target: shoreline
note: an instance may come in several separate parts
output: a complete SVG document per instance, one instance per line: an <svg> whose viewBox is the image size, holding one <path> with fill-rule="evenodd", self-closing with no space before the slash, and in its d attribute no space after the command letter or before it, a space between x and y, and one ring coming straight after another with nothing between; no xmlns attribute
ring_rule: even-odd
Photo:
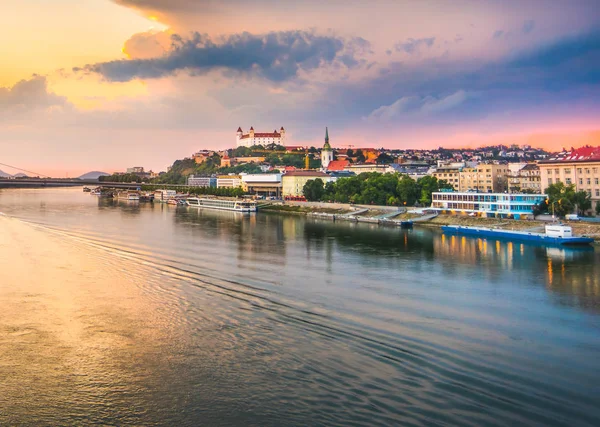
<svg viewBox="0 0 600 427"><path fill-rule="evenodd" d="M309 218L327 219L333 221L344 221L368 223L391 227L400 227L400 221L413 221L413 225L431 228L440 228L445 225L475 226L499 228L509 230L517 230L538 229L542 231L544 226L548 224L548 221L534 220L522 220L491 218L471 217L464 215L454 215L440 214L428 219L423 215L400 211L396 208L380 206L362 206L337 204L333 207L327 207L328 203L308 204L300 204L264 204L259 207L259 211L297 215L303 215ZM581 221L561 221L572 227L575 235L593 237L595 246L600 246L600 223L596 223Z"/></svg>

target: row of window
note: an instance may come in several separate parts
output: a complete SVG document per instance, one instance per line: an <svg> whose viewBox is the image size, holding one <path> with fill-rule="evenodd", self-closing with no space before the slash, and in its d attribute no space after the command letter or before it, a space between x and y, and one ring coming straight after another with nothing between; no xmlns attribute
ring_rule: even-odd
<svg viewBox="0 0 600 427"><path fill-rule="evenodd" d="M568 185L572 184L572 179L570 178L566 178L564 182ZM596 185L600 185L600 179L598 178L594 178L594 184ZM592 183L592 179L587 177L586 181L587 185L591 185ZM548 184L551 185L553 184L553 178L548 178ZM584 184L584 180L585 179L581 178L579 180L579 184L582 185ZM556 178L556 183L560 182L560 178Z"/></svg>
<svg viewBox="0 0 600 427"><path fill-rule="evenodd" d="M577 168L577 174L581 174L585 171L585 174L590 174L590 171L594 174L598 173L598 168L596 167L592 167L594 168ZM565 168L564 171L565 174L571 174L571 168ZM557 168L553 170L556 175L560 174L560 169ZM552 169L548 169L548 174L552 174Z"/></svg>

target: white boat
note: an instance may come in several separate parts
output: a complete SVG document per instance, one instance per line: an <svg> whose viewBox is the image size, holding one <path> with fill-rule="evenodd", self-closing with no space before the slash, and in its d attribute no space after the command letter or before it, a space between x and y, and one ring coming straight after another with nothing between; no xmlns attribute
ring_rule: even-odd
<svg viewBox="0 0 600 427"><path fill-rule="evenodd" d="M166 203L171 199L176 197L178 193L174 190L156 190L154 193L154 201L157 202Z"/></svg>
<svg viewBox="0 0 600 427"><path fill-rule="evenodd" d="M127 191L125 192L119 192L116 197L120 200L135 201L139 201L139 194L136 192Z"/></svg>
<svg viewBox="0 0 600 427"><path fill-rule="evenodd" d="M186 200L187 205L196 207L241 212L256 212L257 208L257 202L240 199L228 199L206 198L191 197Z"/></svg>

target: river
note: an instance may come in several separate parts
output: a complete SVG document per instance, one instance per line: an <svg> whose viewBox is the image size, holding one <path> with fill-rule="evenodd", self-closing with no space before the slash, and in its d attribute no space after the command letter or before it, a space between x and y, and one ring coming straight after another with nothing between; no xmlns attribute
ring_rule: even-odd
<svg viewBox="0 0 600 427"><path fill-rule="evenodd" d="M157 204L136 204L96 198L77 189L0 190L0 305L0 425L283 426L492 425L600 426L600 250L571 250L443 236L438 230L419 228L407 231L364 224L334 223L290 215L259 213L250 215Z"/></svg>

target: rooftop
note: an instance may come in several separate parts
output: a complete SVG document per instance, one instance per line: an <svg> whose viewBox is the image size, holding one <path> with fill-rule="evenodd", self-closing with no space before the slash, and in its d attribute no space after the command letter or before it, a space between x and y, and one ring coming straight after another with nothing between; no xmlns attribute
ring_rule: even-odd
<svg viewBox="0 0 600 427"><path fill-rule="evenodd" d="M585 146L577 149L572 148L568 151L563 152L543 162L543 163L562 162L587 161L600 161L600 146L596 147L589 146Z"/></svg>

